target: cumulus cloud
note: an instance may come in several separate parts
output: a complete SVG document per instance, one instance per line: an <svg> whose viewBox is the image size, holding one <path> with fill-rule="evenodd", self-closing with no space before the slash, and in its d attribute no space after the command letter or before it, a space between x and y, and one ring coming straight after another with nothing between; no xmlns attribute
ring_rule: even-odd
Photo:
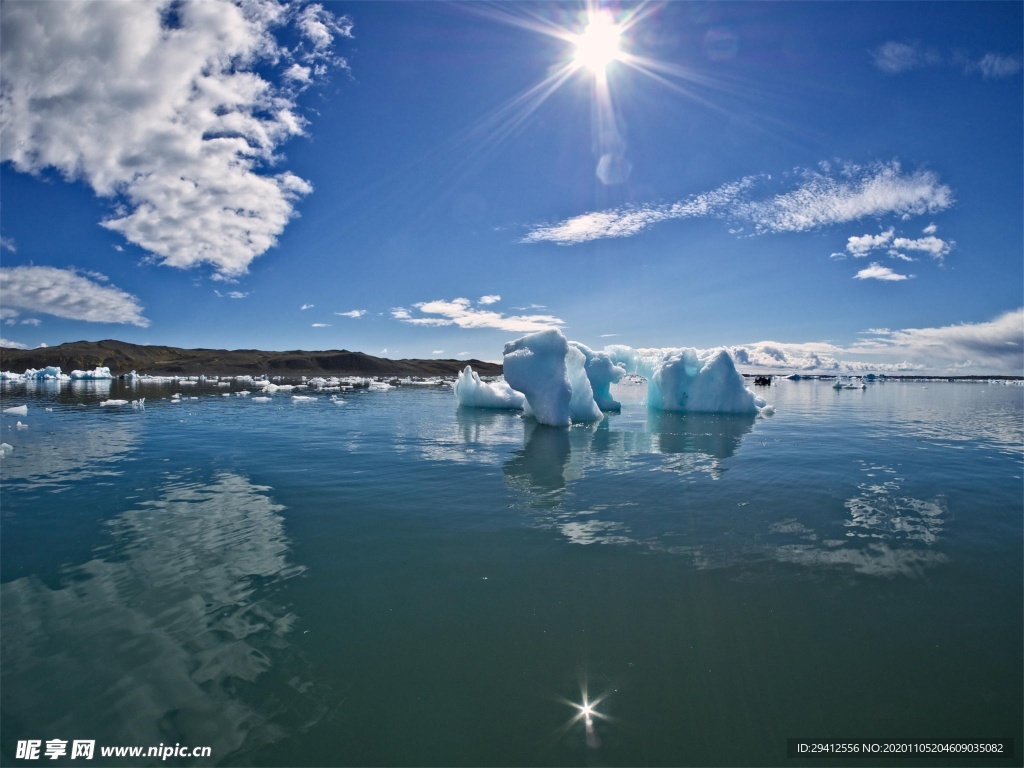
<svg viewBox="0 0 1024 768"><path fill-rule="evenodd" d="M391 310L392 317L410 325L427 326L455 326L466 329L488 328L520 333L528 333L563 326L565 321L550 315L522 315L506 316L496 311L482 309L467 298L457 298L451 301L441 300L418 303L412 306L424 316L414 316L410 310L399 307Z"/></svg>
<svg viewBox="0 0 1024 768"><path fill-rule="evenodd" d="M487 305L499 302L501 299L501 295L486 295L479 298L478 300L478 304Z"/></svg>
<svg viewBox="0 0 1024 768"><path fill-rule="evenodd" d="M351 34L351 22L328 13L320 5L292 6L269 0L196 0L145 2L96 2L69 0L58 3L5 3L0 30L0 158L19 171L38 174L52 168L69 180L82 180L99 196L113 201L113 213L102 222L167 265L183 268L208 264L218 277L231 278L246 272L251 262L273 245L293 215L296 201L313 190L309 183L287 171L271 171L283 142L304 132L306 122L297 112L297 94L304 85L293 66L298 59L315 77L344 62L330 53L333 38ZM274 33L297 29L290 48L279 42ZM292 72L277 84L266 78L283 71Z"/></svg>
<svg viewBox="0 0 1024 768"><path fill-rule="evenodd" d="M826 163L816 170L798 169L777 182L768 177L746 177L713 190L672 204L627 207L583 214L552 225L535 226L520 242L531 243L547 241L563 245L572 245L596 239L636 235L654 224L667 220L706 217L729 220L750 227L755 234L808 231L867 218L895 215L907 218L943 210L954 204L952 191L934 172L923 170L905 172L898 161L865 165L848 164L835 168ZM774 193L773 188L784 185L792 188Z"/></svg>
<svg viewBox="0 0 1024 768"><path fill-rule="evenodd" d="M345 312L336 312L333 314L340 316L356 319L361 317L366 314L366 310L362 309L358 309Z"/></svg>
<svg viewBox="0 0 1024 768"><path fill-rule="evenodd" d="M861 270L855 275L855 279L875 279L885 281L901 281L909 279L911 276L903 275L895 272L889 268L874 262L867 267Z"/></svg>
<svg viewBox="0 0 1024 768"><path fill-rule="evenodd" d="M895 238L892 245L897 249L921 251L941 262L955 244L954 241L946 241L933 235L929 235L924 237L915 239L901 238Z"/></svg>
<svg viewBox="0 0 1024 768"><path fill-rule="evenodd" d="M113 286L99 284L75 271L41 266L19 266L0 269L0 291L3 295L4 317L16 317L23 312L46 314L67 319L91 322L118 323L147 327L150 321L142 315L142 306L137 298Z"/></svg>
<svg viewBox="0 0 1024 768"><path fill-rule="evenodd" d="M870 250L888 245L892 241L895 229L891 228L886 231L878 235L872 235L868 234L861 236L853 236L849 237L846 249L850 254L856 257L863 257L867 255Z"/></svg>

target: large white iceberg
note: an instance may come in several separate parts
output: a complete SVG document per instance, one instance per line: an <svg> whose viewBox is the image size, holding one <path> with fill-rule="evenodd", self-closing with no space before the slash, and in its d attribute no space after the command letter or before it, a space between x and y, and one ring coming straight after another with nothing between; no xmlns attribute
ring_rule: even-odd
<svg viewBox="0 0 1024 768"><path fill-rule="evenodd" d="M504 350L504 377L509 386L525 395L524 413L537 419L540 423L555 426L568 426L574 421L597 421L603 417L593 397L593 391L585 370L586 357L579 349L571 345L558 330L552 329L528 335L506 344Z"/></svg>
<svg viewBox="0 0 1024 768"><path fill-rule="evenodd" d="M765 401L746 388L743 378L736 369L731 357L726 350L699 351L691 348L665 355L648 382L648 404L651 409L680 412L754 414L766 405Z"/></svg>
<svg viewBox="0 0 1024 768"><path fill-rule="evenodd" d="M460 405L468 407L498 409L523 409L526 399L522 393L515 391L506 381L498 381L491 383L483 382L477 373L472 370L471 366L467 366L459 375L454 386L456 396Z"/></svg>

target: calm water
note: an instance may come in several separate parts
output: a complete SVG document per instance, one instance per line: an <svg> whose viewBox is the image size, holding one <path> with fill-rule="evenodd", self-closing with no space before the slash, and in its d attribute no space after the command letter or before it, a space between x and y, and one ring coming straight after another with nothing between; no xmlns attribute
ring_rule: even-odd
<svg viewBox="0 0 1024 768"><path fill-rule="evenodd" d="M760 419L647 414L638 389L624 389L625 409L596 426L553 429L525 422L513 413L457 410L450 388L406 388L300 402L280 393L264 404L214 388L4 385L4 408L28 403L28 416L0 416L0 440L14 447L1 461L2 762L14 765L17 740L88 739L105 746L210 745L213 759L166 761L186 765L786 765L786 738L967 739L1014 738L1017 757L990 764L1019 765L1023 744L1022 387L963 383L882 383L861 391L833 391L826 382L783 382L766 391L777 415ZM97 405L102 399L147 397L145 411ZM579 708L585 699L594 707L589 727ZM172 403L174 390L199 399ZM161 761L118 759L115 766Z"/></svg>

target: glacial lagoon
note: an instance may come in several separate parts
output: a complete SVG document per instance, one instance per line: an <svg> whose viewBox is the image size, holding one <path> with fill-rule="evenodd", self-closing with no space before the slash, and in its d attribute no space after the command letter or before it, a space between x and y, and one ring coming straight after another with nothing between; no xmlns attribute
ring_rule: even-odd
<svg viewBox="0 0 1024 768"><path fill-rule="evenodd" d="M14 766L19 740L92 740L99 746L208 745L209 760L116 758L115 765L803 765L786 757L786 738L1014 740L1016 757L987 763L1019 766L1022 747L1024 387L996 383L885 381L854 391L834 390L826 381L780 381L757 392L775 408L772 417L649 413L642 385L627 382L612 388L623 410L589 426L544 427L511 412L459 409L450 386L398 386L385 391L277 392L264 403L239 393L245 384L4 383L3 406L28 410L0 415L2 499L0 549L0 755ZM33 764L85 764L68 756ZM143 407L98 405L146 398ZM985 760L950 759L949 765L986 764Z"/></svg>

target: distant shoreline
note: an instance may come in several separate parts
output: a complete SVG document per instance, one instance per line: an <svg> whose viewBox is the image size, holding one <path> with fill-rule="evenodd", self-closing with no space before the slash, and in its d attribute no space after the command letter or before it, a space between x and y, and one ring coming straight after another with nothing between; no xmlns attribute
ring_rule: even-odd
<svg viewBox="0 0 1024 768"><path fill-rule="evenodd" d="M501 376L502 365L477 360L435 359L407 359L393 360L345 350L308 351L302 350L285 351L198 349L132 344L115 340L95 342L82 341L28 350L23 350L0 347L0 370L20 373L29 368L60 367L64 373L107 367L115 377L135 371L141 374L169 376L190 376L197 375L234 376L239 375L292 377L325 375L374 377L379 376L407 377L412 376L455 376L468 365L483 376Z"/></svg>
<svg viewBox="0 0 1024 768"><path fill-rule="evenodd" d="M213 376L262 375L295 378L320 375L382 377L439 376L454 377L468 365L482 376L500 376L503 370L503 365L474 359L404 359L394 360L346 350L307 351L303 350L273 351L250 349L231 350L198 348L192 349L153 345L140 345L115 340L81 341L27 350L0 347L0 370L20 373L29 368L60 367L64 373L107 367L115 377L134 372L157 376ZM1023 375L1006 375L882 374L876 373L877 381L1023 381ZM841 375L867 376L870 372L851 374L836 372L806 373L788 371L769 373L759 372L741 374L749 380L762 375L784 380L794 373L799 373L801 380L829 380Z"/></svg>

